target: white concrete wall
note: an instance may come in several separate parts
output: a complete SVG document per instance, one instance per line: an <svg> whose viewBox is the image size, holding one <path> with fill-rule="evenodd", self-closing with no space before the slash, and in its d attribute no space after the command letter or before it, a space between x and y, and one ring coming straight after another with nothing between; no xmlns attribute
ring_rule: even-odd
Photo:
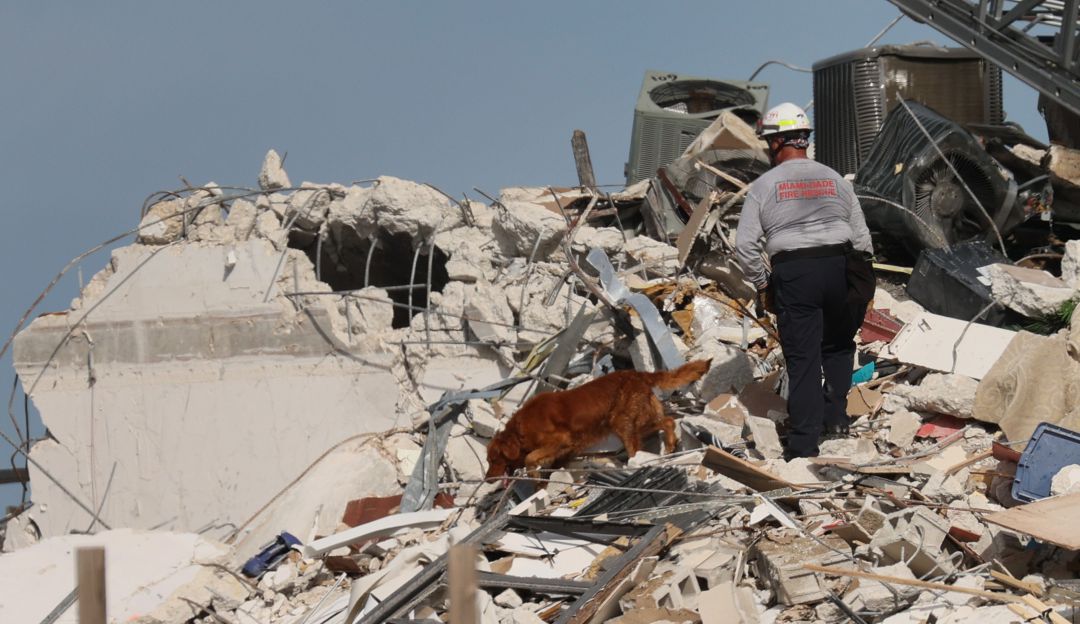
<svg viewBox="0 0 1080 624"><path fill-rule="evenodd" d="M102 272L69 314L40 317L18 336L14 348L15 367L54 439L37 443L30 454L88 506L101 507L101 518L114 527L198 530L210 525L241 524L328 448L353 435L408 424L396 411L399 395L394 352L345 354L331 329L334 311L317 300L307 312L298 312L283 296L261 303L280 256L268 241L253 240L233 245L182 244L166 248L134 246L116 251L112 269ZM46 536L88 529L91 518L35 467L30 469L35 506L29 514ZM291 252L275 287L326 290L325 284L315 283L309 261L297 252ZM231 248L238 262L226 273L226 259ZM53 350L81 320L59 351ZM220 536L232 528L227 526L209 533Z"/></svg>

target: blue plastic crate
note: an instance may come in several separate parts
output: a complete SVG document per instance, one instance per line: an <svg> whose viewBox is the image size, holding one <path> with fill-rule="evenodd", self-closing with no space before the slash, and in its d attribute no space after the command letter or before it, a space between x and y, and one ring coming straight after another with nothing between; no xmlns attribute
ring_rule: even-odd
<svg viewBox="0 0 1080 624"><path fill-rule="evenodd" d="M1049 423L1043 422L1037 426L1018 462L1012 490L1013 499L1024 502L1029 502L1050 496L1051 481L1060 469L1071 464L1080 464L1080 433Z"/></svg>

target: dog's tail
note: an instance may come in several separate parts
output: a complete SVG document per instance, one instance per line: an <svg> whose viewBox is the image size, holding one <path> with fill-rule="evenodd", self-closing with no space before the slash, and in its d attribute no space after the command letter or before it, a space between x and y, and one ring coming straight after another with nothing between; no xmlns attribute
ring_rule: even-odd
<svg viewBox="0 0 1080 624"><path fill-rule="evenodd" d="M681 388L699 379L706 374L711 365L711 359L692 361L674 370L651 373L651 381L653 386L663 390L672 390Z"/></svg>

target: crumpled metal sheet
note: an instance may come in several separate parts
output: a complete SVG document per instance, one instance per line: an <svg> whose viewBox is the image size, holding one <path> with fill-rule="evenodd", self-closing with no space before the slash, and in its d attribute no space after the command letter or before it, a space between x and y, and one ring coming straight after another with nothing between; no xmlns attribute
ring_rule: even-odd
<svg viewBox="0 0 1080 624"><path fill-rule="evenodd" d="M588 262L599 272L601 285L615 303L630 305L639 315L651 344L660 357L665 369L675 369L686 362L676 347L671 333L654 304L644 294L631 292L617 277L615 270L605 252L597 248L592 248L587 256Z"/></svg>

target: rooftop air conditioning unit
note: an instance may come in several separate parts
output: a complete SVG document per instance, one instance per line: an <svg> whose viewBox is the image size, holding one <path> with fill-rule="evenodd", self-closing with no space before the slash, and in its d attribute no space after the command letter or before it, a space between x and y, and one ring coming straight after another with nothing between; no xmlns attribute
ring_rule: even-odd
<svg viewBox="0 0 1080 624"><path fill-rule="evenodd" d="M1001 70L975 53L963 48L942 48L918 45L865 48L826 59L813 64L814 119L816 159L843 174L856 173L865 160L886 116L898 103L897 96L925 104L949 119L960 124L1001 124L1003 120Z"/></svg>
<svg viewBox="0 0 1080 624"><path fill-rule="evenodd" d="M658 169L670 163L680 156L697 136L723 111L730 109L753 126L764 113L768 96L768 84L685 76L657 71L646 71L635 109L629 159L624 172L627 185L655 176Z"/></svg>
<svg viewBox="0 0 1080 624"><path fill-rule="evenodd" d="M974 239L992 239L995 226L1003 235L1020 221L1016 203L1017 187L1015 181L987 153L972 134L959 125L917 102L909 102L910 113L900 106L890 113L854 181L870 229L885 233L902 243L914 254L925 248L939 248Z"/></svg>

